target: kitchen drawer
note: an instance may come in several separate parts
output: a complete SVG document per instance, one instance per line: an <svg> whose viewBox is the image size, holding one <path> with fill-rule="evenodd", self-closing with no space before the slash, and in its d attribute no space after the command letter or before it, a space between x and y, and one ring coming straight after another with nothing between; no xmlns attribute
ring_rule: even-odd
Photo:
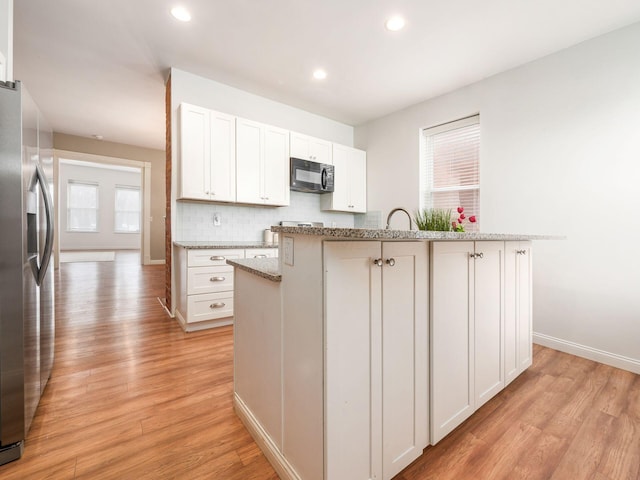
<svg viewBox="0 0 640 480"><path fill-rule="evenodd" d="M187 291L187 295L198 294L231 291L233 290L233 267L228 264L223 266L192 267L188 268Z"/></svg>
<svg viewBox="0 0 640 480"><path fill-rule="evenodd" d="M257 258L273 258L278 257L278 248L258 248L254 249L252 248L250 249L246 249L246 257L244 257L248 259Z"/></svg>
<svg viewBox="0 0 640 480"><path fill-rule="evenodd" d="M194 295L188 295L187 304L188 313L187 318L187 323L203 321L233 316L233 291L228 292L214 293Z"/></svg>
<svg viewBox="0 0 640 480"><path fill-rule="evenodd" d="M190 249L188 252L187 266L190 267L203 266L226 265L226 259L240 259L244 258L244 249Z"/></svg>

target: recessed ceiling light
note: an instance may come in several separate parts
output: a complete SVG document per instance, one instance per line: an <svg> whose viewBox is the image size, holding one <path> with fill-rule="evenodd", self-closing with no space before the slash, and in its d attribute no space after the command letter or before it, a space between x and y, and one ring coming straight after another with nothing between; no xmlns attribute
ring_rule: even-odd
<svg viewBox="0 0 640 480"><path fill-rule="evenodd" d="M177 7L172 8L171 12L172 16L178 20L185 22L187 22L191 20L191 15L187 9L181 6L177 6Z"/></svg>
<svg viewBox="0 0 640 480"><path fill-rule="evenodd" d="M313 77L318 80L322 80L326 79L327 75L326 71L322 69L318 69L313 72Z"/></svg>
<svg viewBox="0 0 640 480"><path fill-rule="evenodd" d="M398 16L394 16L390 18L385 22L385 26L387 30L392 31L398 31L402 29L405 25L405 21L402 17Z"/></svg>

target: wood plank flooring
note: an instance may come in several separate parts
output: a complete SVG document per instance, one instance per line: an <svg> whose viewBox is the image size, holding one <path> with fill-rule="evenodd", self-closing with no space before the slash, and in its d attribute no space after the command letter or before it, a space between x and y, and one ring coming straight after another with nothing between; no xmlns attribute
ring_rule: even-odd
<svg viewBox="0 0 640 480"><path fill-rule="evenodd" d="M118 252L115 262L62 264L56 273L57 323L56 359L52 375L27 438L24 458L0 468L0 479L169 479L264 480L278 478L232 410L232 327L187 334L165 314L156 297L164 295L164 266L139 266L137 253ZM640 480L640 376L535 345L533 366L435 447L428 447L422 456L397 476L395 480L468 479Z"/></svg>

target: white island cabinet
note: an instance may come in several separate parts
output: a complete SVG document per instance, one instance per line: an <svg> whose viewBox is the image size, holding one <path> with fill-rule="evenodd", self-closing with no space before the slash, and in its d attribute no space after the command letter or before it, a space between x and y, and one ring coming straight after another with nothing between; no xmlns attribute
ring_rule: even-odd
<svg viewBox="0 0 640 480"><path fill-rule="evenodd" d="M505 242L505 384L509 383L532 364L532 255L531 242L524 241L514 242Z"/></svg>
<svg viewBox="0 0 640 480"><path fill-rule="evenodd" d="M282 479L302 480L390 480L422 453L425 446L437 443L531 364L531 248L528 239L547 239L555 237L353 229L289 227L272 227L281 237L278 287L264 286L241 275L236 277L236 302L247 306L238 309L236 346L238 353L234 404L236 411Z"/></svg>
<svg viewBox="0 0 640 480"><path fill-rule="evenodd" d="M431 389L432 393L431 414L431 441L434 445L504 387L504 249L504 242L486 242L432 242L431 287Z"/></svg>
<svg viewBox="0 0 640 480"><path fill-rule="evenodd" d="M419 456L427 445L427 357L428 351L427 292L428 270L427 249L422 242L324 242L325 356L325 479L390 479Z"/></svg>

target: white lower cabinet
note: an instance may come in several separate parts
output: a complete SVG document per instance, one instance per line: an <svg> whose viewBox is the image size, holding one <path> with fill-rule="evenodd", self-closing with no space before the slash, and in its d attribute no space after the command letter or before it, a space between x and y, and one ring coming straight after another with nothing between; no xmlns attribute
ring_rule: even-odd
<svg viewBox="0 0 640 480"><path fill-rule="evenodd" d="M532 255L531 242L525 241L507 241L505 245L505 383L509 383L532 364Z"/></svg>
<svg viewBox="0 0 640 480"><path fill-rule="evenodd" d="M186 331L191 331L231 324L234 316L234 268L226 263L226 259L260 258L277 257L277 248L219 249L191 249L176 247L175 251L176 285L177 298L176 305L176 317Z"/></svg>
<svg viewBox="0 0 640 480"><path fill-rule="evenodd" d="M431 261L431 443L435 444L471 415L479 407L504 388L504 242L483 241L479 242L456 242L432 242Z"/></svg>
<svg viewBox="0 0 640 480"><path fill-rule="evenodd" d="M338 242L324 243L325 327L325 479L340 480L390 479L417 458L428 444L428 249L424 242Z"/></svg>

